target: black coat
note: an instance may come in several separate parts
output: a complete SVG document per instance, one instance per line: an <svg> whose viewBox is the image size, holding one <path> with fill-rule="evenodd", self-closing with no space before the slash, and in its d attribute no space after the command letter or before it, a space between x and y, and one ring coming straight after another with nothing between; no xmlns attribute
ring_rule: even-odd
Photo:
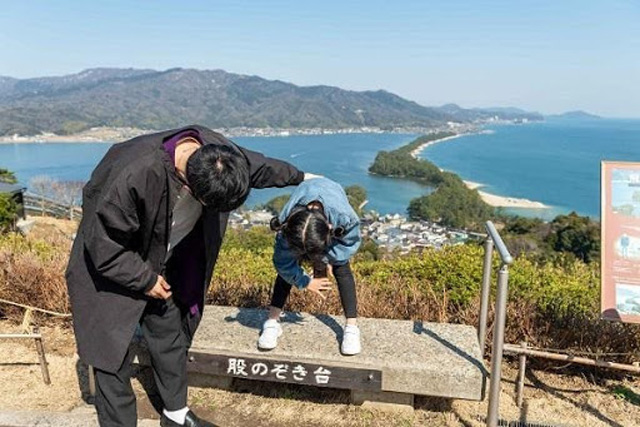
<svg viewBox="0 0 640 427"><path fill-rule="evenodd" d="M281 187L300 184L305 174L289 164L239 147L221 135L203 127L191 126L186 128L142 136L112 146L93 172L83 191L83 218L73 245L66 273L79 356L86 363L103 370L114 372L120 367L148 299L143 293L154 285L158 274L166 276L175 296L180 288L180 258L187 256L193 269L193 261L202 280L202 295L198 304L202 308L228 220L228 213L215 212L215 207L204 207L202 216L190 234L175 248L168 267L165 262L172 213L181 185L177 178L174 165L162 144L171 136L188 129L198 129L204 144L218 144L231 146L241 151L250 164L251 188ZM199 321L199 317L192 322L194 331Z"/></svg>

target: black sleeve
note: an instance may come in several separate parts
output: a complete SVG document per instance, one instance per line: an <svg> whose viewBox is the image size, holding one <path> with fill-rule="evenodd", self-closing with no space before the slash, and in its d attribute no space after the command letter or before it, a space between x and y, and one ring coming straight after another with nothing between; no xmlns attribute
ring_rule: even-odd
<svg viewBox="0 0 640 427"><path fill-rule="evenodd" d="M85 248L99 274L105 278L130 290L143 292L154 286L158 276L134 249L134 242L136 233L140 227L139 216L137 210L137 193L127 178L123 177L115 181L97 203L96 209L92 223L94 227L89 227L85 232Z"/></svg>
<svg viewBox="0 0 640 427"><path fill-rule="evenodd" d="M293 185L297 185L304 180L304 173L289 163L262 155L263 154L239 147L247 159L250 167L251 187L254 188L283 187Z"/></svg>

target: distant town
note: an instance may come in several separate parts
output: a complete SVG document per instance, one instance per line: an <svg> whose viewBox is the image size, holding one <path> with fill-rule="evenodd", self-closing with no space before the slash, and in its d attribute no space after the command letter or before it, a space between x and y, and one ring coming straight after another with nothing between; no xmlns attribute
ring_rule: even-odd
<svg viewBox="0 0 640 427"><path fill-rule="evenodd" d="M349 127L336 129L319 127L307 128L279 128L267 127L263 128L245 127L219 128L214 130L228 137L284 137L298 135L321 135L342 134L375 133L427 134L448 131L459 133L468 133L480 131L481 126L488 124L524 124L529 122L527 118L522 119L506 120L496 116L488 119L478 120L472 123L448 122L442 125L426 127L409 127L405 126L386 128L371 126ZM63 135L50 132L46 132L36 135L24 135L16 134L0 136L0 143L86 142L105 142L112 143L127 140L148 133L156 132L157 130L142 129L129 127L96 127L73 134Z"/></svg>
<svg viewBox="0 0 640 427"><path fill-rule="evenodd" d="M415 250L419 251L426 248L434 248L438 249L448 245L454 245L463 244L470 239L483 239L484 235L463 230L449 228L427 221L410 221L407 217L397 214L378 215L374 212L368 212L361 219L361 230L363 238L369 238L378 245L380 249L390 252L397 252L405 254ZM256 226L269 226L273 213L266 210L233 211L230 216L230 226L237 229L246 230Z"/></svg>

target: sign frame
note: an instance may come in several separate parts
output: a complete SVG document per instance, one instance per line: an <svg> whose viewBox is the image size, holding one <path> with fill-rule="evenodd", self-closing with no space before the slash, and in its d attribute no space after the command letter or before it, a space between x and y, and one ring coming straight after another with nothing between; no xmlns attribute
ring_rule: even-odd
<svg viewBox="0 0 640 427"><path fill-rule="evenodd" d="M601 232L601 318L605 320L633 323L640 323L640 162L610 161L601 161L601 204L600 208Z"/></svg>

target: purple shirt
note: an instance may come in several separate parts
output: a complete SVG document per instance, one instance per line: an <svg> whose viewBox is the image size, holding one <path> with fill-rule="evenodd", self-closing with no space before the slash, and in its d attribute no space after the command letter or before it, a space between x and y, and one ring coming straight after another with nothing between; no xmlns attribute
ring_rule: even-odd
<svg viewBox="0 0 640 427"><path fill-rule="evenodd" d="M175 152L178 142L184 138L191 137L197 140L201 145L202 143L198 130L186 130L175 135L169 139L164 142L164 148L167 153L170 157L175 166Z"/></svg>
<svg viewBox="0 0 640 427"><path fill-rule="evenodd" d="M199 270L203 269L199 264L198 257L181 254L180 258L181 266L181 288L177 289L176 296L180 301L187 305L192 315L199 314L199 306L203 298L204 284L204 278ZM183 139L189 137L193 138L202 144L198 130L188 130L178 133L163 143L165 151L170 157L174 165L175 163L175 152L178 142Z"/></svg>

